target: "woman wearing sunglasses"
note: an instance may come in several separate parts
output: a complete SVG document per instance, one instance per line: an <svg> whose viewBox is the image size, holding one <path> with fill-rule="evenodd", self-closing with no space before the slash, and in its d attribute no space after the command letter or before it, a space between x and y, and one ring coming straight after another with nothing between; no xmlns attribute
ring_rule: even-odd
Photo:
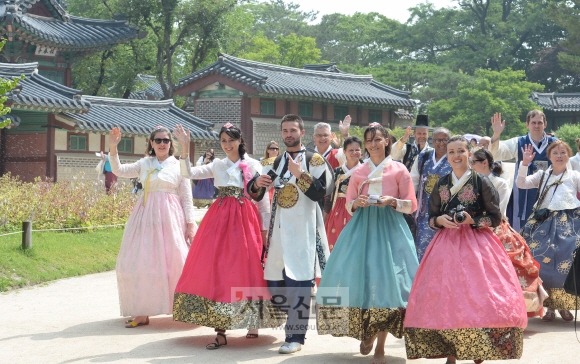
<svg viewBox="0 0 580 364"><path fill-rule="evenodd" d="M523 293L528 313L528 317L543 316L543 300L547 295L542 286L542 281L539 276L540 268L540 264L534 260L531 252L524 238L511 227L506 216L506 211L512 189L505 178L498 177L503 173L502 167L499 163L495 162L491 152L484 149L477 149L473 154L471 160L472 169L479 173L487 176L490 180L498 192L500 203L500 209L502 213L502 221L499 226L494 229L496 234L502 243L511 260L519 280Z"/></svg>
<svg viewBox="0 0 580 364"><path fill-rule="evenodd" d="M247 338L258 338L258 328L272 328L280 326L284 316L272 307L261 263L261 256L263 243L261 232L266 231L270 220L270 204L268 197L254 205L245 193L247 184L262 168L259 162L247 156L244 141L240 130L229 122L220 129L219 138L222 149L227 157L202 166L191 167L189 160L190 134L179 124L175 129L175 134L181 145L181 174L187 178L194 179L214 178L215 185L219 190L218 198L211 206L201 223L188 255L181 277L175 291L174 320L215 328L216 339L205 347L212 350L227 345L225 330L248 329Z"/></svg>
<svg viewBox="0 0 580 364"><path fill-rule="evenodd" d="M126 323L126 327L131 328L149 324L149 316L164 314L172 314L174 291L186 259L189 243L194 236L197 228L194 219L190 180L181 176L179 163L173 155L174 149L171 133L167 128L159 126L150 134L146 150L147 156L132 164L120 164L117 146L121 140L121 130L117 127L110 132L109 139L110 150L109 157L113 173L119 177L132 178L138 177L143 181L144 193L139 199L130 216L126 225L116 267L120 303L122 316L132 316Z"/></svg>
<svg viewBox="0 0 580 364"><path fill-rule="evenodd" d="M272 141L267 145L264 156L261 160L267 160L272 158L276 158L279 154L280 149L278 143L274 141Z"/></svg>

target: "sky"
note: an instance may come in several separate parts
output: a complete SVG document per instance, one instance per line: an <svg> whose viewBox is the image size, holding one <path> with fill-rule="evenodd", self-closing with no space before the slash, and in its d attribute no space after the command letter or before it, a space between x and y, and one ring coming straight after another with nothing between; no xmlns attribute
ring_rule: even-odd
<svg viewBox="0 0 580 364"><path fill-rule="evenodd" d="M406 22L409 16L408 8L416 6L418 4L427 2L424 0L284 0L287 2L292 2L300 5L303 11L315 10L319 11L318 17L316 22L318 22L322 16L326 14L339 13L351 15L357 12L365 13L374 12L380 13L390 18L398 20L403 23ZM436 8L448 7L457 5L457 1L451 0L430 0L429 2L433 3Z"/></svg>

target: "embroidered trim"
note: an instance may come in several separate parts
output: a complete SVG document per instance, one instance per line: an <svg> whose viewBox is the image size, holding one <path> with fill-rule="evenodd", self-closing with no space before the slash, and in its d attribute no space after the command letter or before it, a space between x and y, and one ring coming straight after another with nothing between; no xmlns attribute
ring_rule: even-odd
<svg viewBox="0 0 580 364"><path fill-rule="evenodd" d="M306 192L311 186L313 182L313 177L310 173L306 172L302 172L302 173L299 179L297 179L296 184L304 194Z"/></svg>
<svg viewBox="0 0 580 364"><path fill-rule="evenodd" d="M323 165L326 163L323 157L319 154L315 153L309 163L309 165L314 167Z"/></svg>

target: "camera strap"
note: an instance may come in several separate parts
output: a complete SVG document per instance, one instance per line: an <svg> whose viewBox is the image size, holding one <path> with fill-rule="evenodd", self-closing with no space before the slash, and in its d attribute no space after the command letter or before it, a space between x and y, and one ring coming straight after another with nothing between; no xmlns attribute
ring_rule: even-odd
<svg viewBox="0 0 580 364"><path fill-rule="evenodd" d="M551 170L546 181L546 183L542 192L533 210L536 211L543 202L549 189L555 185L556 186L551 197L552 200L558 187L562 182L563 177L567 171L566 169L561 175L559 179L548 186L549 179L551 176L553 171ZM543 175L542 178L543 180Z"/></svg>

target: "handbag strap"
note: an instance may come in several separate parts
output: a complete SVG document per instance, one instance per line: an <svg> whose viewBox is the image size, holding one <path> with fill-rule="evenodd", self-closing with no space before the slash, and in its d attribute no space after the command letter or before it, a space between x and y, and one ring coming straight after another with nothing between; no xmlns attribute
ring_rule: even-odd
<svg viewBox="0 0 580 364"><path fill-rule="evenodd" d="M547 184L552 173L552 171L551 170L547 180L541 195L536 204L535 203L534 211L539 208L539 207L543 202L545 198L547 193L551 187L556 186L553 192L551 199L553 199L553 198L558 187L562 182L563 177L567 170L565 170L562 174L559 179L548 186ZM542 178L543 180L543 175Z"/></svg>

